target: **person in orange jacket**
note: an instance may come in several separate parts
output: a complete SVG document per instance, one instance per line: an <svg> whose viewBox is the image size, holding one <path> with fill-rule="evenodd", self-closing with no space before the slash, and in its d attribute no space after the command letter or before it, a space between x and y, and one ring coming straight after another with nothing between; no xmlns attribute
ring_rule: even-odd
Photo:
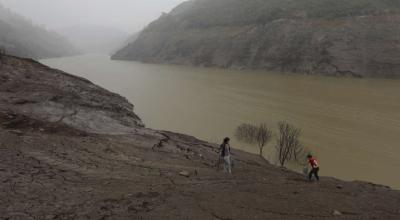
<svg viewBox="0 0 400 220"><path fill-rule="evenodd" d="M317 159L310 154L306 157L308 157L308 162L311 166L312 168L309 174L309 178L310 182L312 179L313 174L318 181L319 181L319 177L318 173L319 171L319 167Z"/></svg>

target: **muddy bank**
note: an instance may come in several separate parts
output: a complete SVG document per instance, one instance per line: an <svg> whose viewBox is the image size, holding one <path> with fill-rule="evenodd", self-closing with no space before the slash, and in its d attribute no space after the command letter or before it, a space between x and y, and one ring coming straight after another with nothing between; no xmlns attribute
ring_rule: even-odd
<svg viewBox="0 0 400 220"><path fill-rule="evenodd" d="M145 128L142 121L133 112L133 106L120 96L109 92L83 79L49 68L30 60L24 60L12 57L2 57L0 69L0 215L2 219L336 219L400 219L400 193L387 187L361 182L346 182L324 176L319 183L306 181L302 175L273 166L257 156L234 150L235 164L233 175L226 175L216 169L217 146L185 135ZM179 175L183 171L187 172L189 176Z"/></svg>

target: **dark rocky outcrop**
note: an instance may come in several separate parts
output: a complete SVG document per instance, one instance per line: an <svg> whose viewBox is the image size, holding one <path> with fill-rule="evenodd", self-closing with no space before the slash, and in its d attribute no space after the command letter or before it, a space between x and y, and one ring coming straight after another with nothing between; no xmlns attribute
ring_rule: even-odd
<svg viewBox="0 0 400 220"><path fill-rule="evenodd" d="M27 59L21 59L4 55L0 62L1 73L0 78L0 108L18 115L24 115L34 119L53 123L58 122L82 130L89 132L104 133L125 133L131 130L135 126L143 126L141 120L132 112L133 106L124 98L116 94L111 93L93 84L85 79L65 73L61 71L49 68L33 60Z"/></svg>
<svg viewBox="0 0 400 220"><path fill-rule="evenodd" d="M215 166L218 155L218 146L181 134L144 128L140 120L132 111L132 105L124 98L99 87L86 80L42 65L31 60L0 56L0 219L149 219L291 219L377 219L394 220L400 218L400 193L384 186L361 182L345 182L324 176L319 183L306 181L303 175L279 168L269 164L258 156L234 150L235 165L232 176L225 174Z"/></svg>
<svg viewBox="0 0 400 220"><path fill-rule="evenodd" d="M369 77L384 77L391 78L400 76L400 4L397 0L384 0L380 1L368 0L263 0L192 0L184 3L176 8L170 14L165 14L148 26L135 41L116 53L112 59L135 60L147 62L182 64L204 66L214 66L226 68L237 68L262 69L286 72L340 76Z"/></svg>

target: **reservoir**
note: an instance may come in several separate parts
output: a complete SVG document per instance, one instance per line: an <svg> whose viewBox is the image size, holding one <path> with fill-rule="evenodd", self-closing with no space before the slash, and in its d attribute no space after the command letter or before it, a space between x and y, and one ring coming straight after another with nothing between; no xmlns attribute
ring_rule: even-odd
<svg viewBox="0 0 400 220"><path fill-rule="evenodd" d="M258 123L265 122L275 131L273 139L266 148L264 156L272 163L276 162L274 150L277 133L277 122L284 120L302 129L302 142L305 148L313 152L319 160L321 168L320 175L331 176L346 180L362 180L387 185L400 190L400 177L399 173L400 163L400 80L341 78L287 74L262 71L224 70L224 69L152 64L123 61L111 61L107 55L90 54L80 56L41 60L44 64L85 78L113 92L121 94L135 105L135 111L149 128L174 131L191 135L210 142L219 143L226 136L233 137L235 128L242 123ZM258 153L258 148L233 140L232 147L254 153Z"/></svg>

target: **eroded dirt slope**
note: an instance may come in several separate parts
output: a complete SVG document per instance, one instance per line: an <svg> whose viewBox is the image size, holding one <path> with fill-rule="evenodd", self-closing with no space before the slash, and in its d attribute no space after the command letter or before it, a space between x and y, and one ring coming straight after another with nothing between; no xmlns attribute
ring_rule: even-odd
<svg viewBox="0 0 400 220"><path fill-rule="evenodd" d="M132 111L132 106L123 98L98 87L85 80L43 66L32 61L3 56L0 72L0 219L280 219L400 219L400 193L387 187L361 182L347 182L325 177L318 183L307 183L302 175L272 166L257 156L234 150L235 164L233 176L216 169L217 146L181 134L144 128L141 121ZM86 126L90 117L96 126ZM183 171L188 172L189 176L179 175ZM66 114L71 108L75 115ZM336 209L341 215L332 215ZM50 100L54 95L58 98Z"/></svg>

